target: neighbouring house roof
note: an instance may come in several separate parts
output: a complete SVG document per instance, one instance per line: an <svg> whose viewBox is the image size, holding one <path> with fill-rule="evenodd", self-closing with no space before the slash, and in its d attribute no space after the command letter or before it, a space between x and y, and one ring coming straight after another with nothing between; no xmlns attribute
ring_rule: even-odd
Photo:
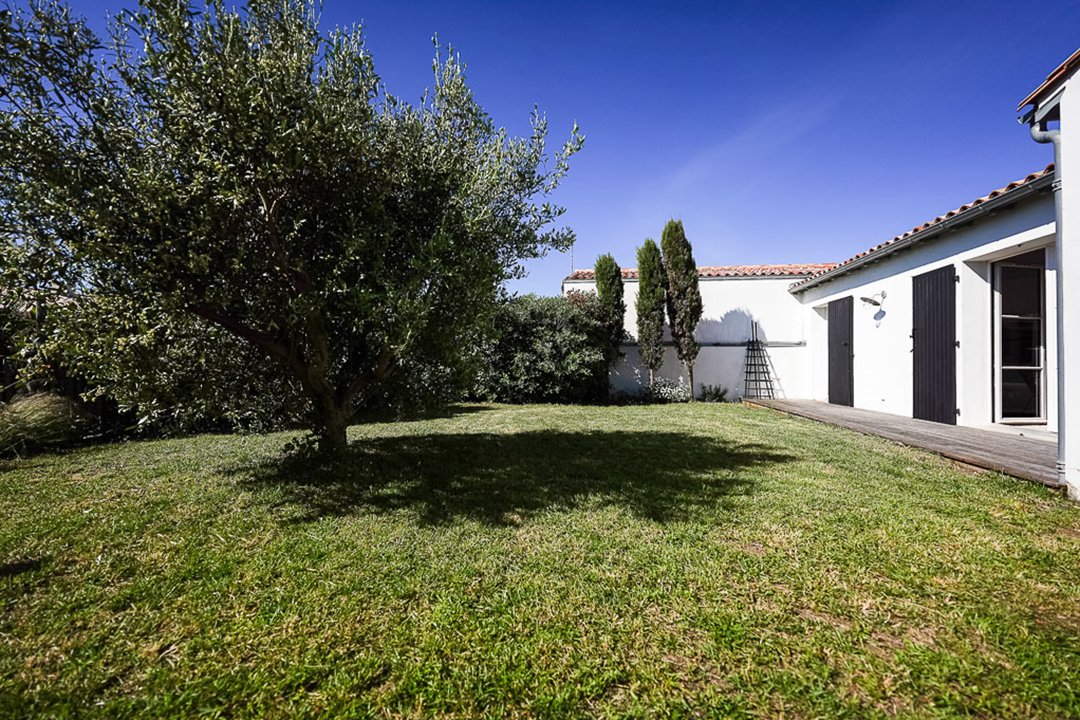
<svg viewBox="0 0 1080 720"><path fill-rule="evenodd" d="M698 267L699 277L704 278L786 277L807 277L835 267L837 263L810 263L806 264L777 264L755 265L715 266ZM564 281L586 281L595 279L594 269L579 269L572 272ZM622 275L623 279L637 279L637 270L633 268L622 268Z"/></svg>
<svg viewBox="0 0 1080 720"><path fill-rule="evenodd" d="M894 253L935 237L948 228L960 224L969 222L992 209L998 209L1011 205L1034 192L1049 186L1053 179L1054 167L1052 163L1045 168L995 190L977 199L854 256L828 269L817 273L793 285L790 292L800 292L879 260Z"/></svg>
<svg viewBox="0 0 1080 720"><path fill-rule="evenodd" d="M1078 49L1047 76L1046 80L1020 102L1017 108L1018 111L1029 105L1037 105L1056 90L1061 83L1070 76L1073 70L1080 66L1080 49Z"/></svg>

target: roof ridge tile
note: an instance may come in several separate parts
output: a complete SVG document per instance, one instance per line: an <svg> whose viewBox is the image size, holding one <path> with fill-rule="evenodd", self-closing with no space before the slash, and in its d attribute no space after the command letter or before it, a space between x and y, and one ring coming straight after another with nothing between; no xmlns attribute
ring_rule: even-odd
<svg viewBox="0 0 1080 720"><path fill-rule="evenodd" d="M783 264L733 265L707 265L698 267L699 278L748 277L808 277L835 267L837 263L787 263ZM593 269L576 269L565 280L593 280L595 276ZM637 279L636 268L622 268L623 279Z"/></svg>

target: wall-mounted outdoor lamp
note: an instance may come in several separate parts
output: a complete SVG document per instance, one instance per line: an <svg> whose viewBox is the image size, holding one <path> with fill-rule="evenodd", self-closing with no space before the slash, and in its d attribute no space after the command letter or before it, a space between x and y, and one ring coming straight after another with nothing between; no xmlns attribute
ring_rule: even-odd
<svg viewBox="0 0 1080 720"><path fill-rule="evenodd" d="M878 307L882 305L887 295L884 290L869 297L861 297L860 299L863 303Z"/></svg>
<svg viewBox="0 0 1080 720"><path fill-rule="evenodd" d="M876 327L880 327L881 323L887 314L882 307L884 301L887 296L885 290L868 297L861 297L860 300L865 304L878 308L873 317Z"/></svg>

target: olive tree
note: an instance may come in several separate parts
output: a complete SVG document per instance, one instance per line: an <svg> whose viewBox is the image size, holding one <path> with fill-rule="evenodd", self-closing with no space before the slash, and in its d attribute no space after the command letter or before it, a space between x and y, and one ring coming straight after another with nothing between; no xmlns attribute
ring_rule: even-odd
<svg viewBox="0 0 1080 720"><path fill-rule="evenodd" d="M297 385L307 400L311 427L329 452L343 448L349 419L391 377L403 383L418 364L452 366L489 321L500 284L521 272L520 261L569 246L573 233L555 224L563 210L548 200L583 141L575 126L568 141L553 154L546 149L547 121L534 110L531 135L521 139L496 126L474 99L457 56L436 48L433 87L415 104L389 94L377 75L359 29L321 30L314 0L253 0L239 9L217 0L198 5L166 0L145 0L138 9L119 14L105 43L61 5L43 1L0 12L0 214L6 290L34 300L47 296L58 323L81 297L120 298L164 318L189 318L245 341Z"/></svg>

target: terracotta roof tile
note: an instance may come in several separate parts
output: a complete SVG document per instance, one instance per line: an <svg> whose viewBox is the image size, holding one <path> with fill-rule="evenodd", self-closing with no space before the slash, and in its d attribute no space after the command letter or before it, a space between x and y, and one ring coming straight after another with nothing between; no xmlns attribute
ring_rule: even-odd
<svg viewBox="0 0 1080 720"><path fill-rule="evenodd" d="M813 263L811 264L781 264L759 265L707 266L699 267L699 277L703 278L752 277L805 277L820 273L835 267L837 263ZM595 278L593 269L580 269L575 271L565 280L591 280ZM633 268L622 268L622 275L623 279L637 279L637 270Z"/></svg>
<svg viewBox="0 0 1080 720"><path fill-rule="evenodd" d="M1020 102L1017 108L1018 111L1022 110L1025 106L1038 103L1056 89L1059 83L1069 75L1080 63L1080 49L1078 49L1049 74L1047 78L1033 91Z"/></svg>
<svg viewBox="0 0 1080 720"><path fill-rule="evenodd" d="M822 270L793 285L792 290L796 290L817 280L825 275L834 274L841 274L846 266L871 255L888 252L889 248L899 242L967 212L989 201L1028 185L1042 177L1053 174L1054 166L1052 163L1042 170L1028 175L1022 179L1014 181L956 209L950 211L889 240L857 254L830 268Z"/></svg>

